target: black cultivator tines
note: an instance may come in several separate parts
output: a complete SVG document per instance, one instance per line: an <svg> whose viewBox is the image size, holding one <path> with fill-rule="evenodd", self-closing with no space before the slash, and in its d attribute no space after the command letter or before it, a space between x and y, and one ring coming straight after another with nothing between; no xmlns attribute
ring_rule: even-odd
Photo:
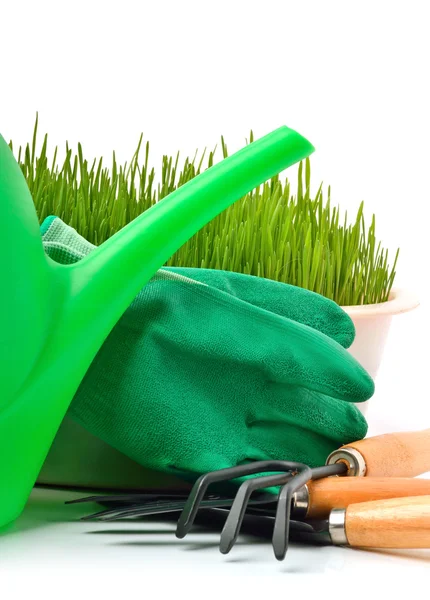
<svg viewBox="0 0 430 600"><path fill-rule="evenodd" d="M250 479L241 484L235 497L222 531L220 542L220 551L225 554L229 552L235 543L250 502L250 496L255 491L274 486L283 486L277 498L277 506L274 518L272 542L276 558L280 561L284 559L287 551L290 532L291 514L291 508L294 494L309 481L335 475L345 474L346 466L342 464L313 468L301 463L284 461L260 461L250 464L212 472L202 476L197 480L190 494L177 525L177 537L182 538L189 532L199 509L202 505L203 499L210 484L223 482L241 477L274 471L281 473L273 475L264 475ZM309 530L304 527L295 526L295 530Z"/></svg>
<svg viewBox="0 0 430 600"><path fill-rule="evenodd" d="M246 532L264 539L271 538L275 555L278 560L284 560L290 539L320 544L330 542L325 533L325 523L292 521L291 516L294 494L310 481L336 475L346 474L347 466L341 463L315 468L311 468L303 463L284 461L260 461L244 465L211 472L201 476L196 482L188 496L183 493L132 493L116 495L92 496L71 501L69 503L97 502L104 505L106 509L82 518L85 520L113 521L121 519L140 518L151 515L181 512L175 535L180 538L186 537L197 517L199 524L222 527L220 539L220 550L224 555L232 549L242 528ZM253 475L239 486L236 495L208 494L208 487L214 484L222 484ZM293 517L300 519L300 511L293 508ZM280 491L266 491L273 487L280 488Z"/></svg>
<svg viewBox="0 0 430 600"><path fill-rule="evenodd" d="M82 517L81 520L111 521L132 518L139 518L151 515L182 512L186 504L187 495L181 494L170 495L150 494L123 494L121 495L91 496L70 501L66 504L89 503L97 502L107 507L106 509L90 515ZM260 507L264 514L268 513L271 506L274 517L276 505L276 496L269 493L263 493L252 499L249 504L249 512L256 512ZM216 508L230 509L234 498L212 494L206 496L200 504L199 509Z"/></svg>

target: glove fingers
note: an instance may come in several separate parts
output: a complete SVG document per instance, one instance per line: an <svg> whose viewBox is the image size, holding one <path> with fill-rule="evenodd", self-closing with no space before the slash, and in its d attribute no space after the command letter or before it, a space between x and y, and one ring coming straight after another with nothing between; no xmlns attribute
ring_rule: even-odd
<svg viewBox="0 0 430 600"><path fill-rule="evenodd" d="M302 288L267 279L243 274L211 269L170 267L165 269L205 284L262 309L311 327L334 339L344 347L348 348L353 342L355 335L354 326L349 316L334 302L318 294Z"/></svg>
<svg viewBox="0 0 430 600"><path fill-rule="evenodd" d="M273 459L300 462L313 467L324 465L328 455L340 446L328 437L322 436L312 431L303 429L299 427L293 428L280 421L262 421L255 422L249 433L250 449L251 456L269 457ZM269 458L258 458L258 460L266 460Z"/></svg>
<svg viewBox="0 0 430 600"><path fill-rule="evenodd" d="M246 366L251 373L259 372L265 380L308 388L332 397L354 402L366 401L374 392L373 382L365 370L343 347L327 336L311 328L256 307L224 293L201 285L192 286L178 282L176 286L181 286L181 302L175 305L176 319L188 325L181 330L177 350L194 347L197 359L204 354L211 354L214 361L222 361L230 370ZM164 292L163 297L167 297L168 293ZM169 343L175 342L171 337Z"/></svg>
<svg viewBox="0 0 430 600"><path fill-rule="evenodd" d="M312 431L318 435L329 439L338 446L362 439L367 434L367 421L357 407L353 404L326 396L308 389L273 382L267 384L266 389L263 393L259 408L255 412L252 419L248 424L248 428L261 421L266 421L270 423L279 422L292 429L299 428L304 435L307 431Z"/></svg>
<svg viewBox="0 0 430 600"><path fill-rule="evenodd" d="M370 398L374 392L374 383L362 366L341 346L327 336L300 324L285 320L283 324L283 328L288 336L288 343L285 341L285 350L281 348L275 353L273 362L276 369L277 381L302 387L324 394L331 397L353 402L361 402Z"/></svg>
<svg viewBox="0 0 430 600"><path fill-rule="evenodd" d="M261 406L260 414L255 414L255 418L248 422L248 428L250 444L273 457L301 462L314 466L325 464L326 457L334 450L345 444L362 439L367 434L367 422L356 406L303 389L288 390L285 386L275 384L268 388L266 396L267 404Z"/></svg>

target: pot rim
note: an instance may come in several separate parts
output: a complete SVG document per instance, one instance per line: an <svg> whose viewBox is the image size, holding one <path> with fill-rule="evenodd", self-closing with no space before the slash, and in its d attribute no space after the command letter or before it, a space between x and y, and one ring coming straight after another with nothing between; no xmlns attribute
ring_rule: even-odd
<svg viewBox="0 0 430 600"><path fill-rule="evenodd" d="M342 306L342 308L346 313L352 317L358 318L362 317L364 318L382 316L390 316L407 312L419 306L420 302L415 294L402 288L393 288L390 293L389 300L385 302L365 305Z"/></svg>

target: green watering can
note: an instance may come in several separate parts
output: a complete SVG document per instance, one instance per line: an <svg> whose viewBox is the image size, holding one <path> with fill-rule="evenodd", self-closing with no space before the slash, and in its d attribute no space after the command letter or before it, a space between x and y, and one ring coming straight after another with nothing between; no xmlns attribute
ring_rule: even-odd
<svg viewBox="0 0 430 600"><path fill-rule="evenodd" d="M286 127L281 127L214 166L181 187L133 221L84 259L73 265L59 265L46 256L43 250L36 211L24 177L8 145L0 135L0 204L3 224L0 239L0 269L2 280L0 299L0 527L12 522L22 511L65 413L93 358L116 323L142 287L179 247L215 216L252 189L313 152L313 146L298 133Z"/></svg>

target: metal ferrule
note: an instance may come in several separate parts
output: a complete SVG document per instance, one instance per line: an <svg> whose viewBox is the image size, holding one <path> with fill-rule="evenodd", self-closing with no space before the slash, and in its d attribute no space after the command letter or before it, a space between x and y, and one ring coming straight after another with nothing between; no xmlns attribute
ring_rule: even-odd
<svg viewBox="0 0 430 600"><path fill-rule="evenodd" d="M329 532L331 540L334 545L349 545L348 540L346 534L345 525L346 509L333 509L330 514L329 519Z"/></svg>
<svg viewBox="0 0 430 600"><path fill-rule="evenodd" d="M294 517L300 520L306 518L309 505L309 491L307 485L304 485L295 492L293 496L292 506L292 510Z"/></svg>
<svg viewBox="0 0 430 600"><path fill-rule="evenodd" d="M360 452L351 447L345 447L331 453L327 459L326 464L330 465L342 462L346 463L348 467L347 476L364 476L366 473L366 464L364 459Z"/></svg>

